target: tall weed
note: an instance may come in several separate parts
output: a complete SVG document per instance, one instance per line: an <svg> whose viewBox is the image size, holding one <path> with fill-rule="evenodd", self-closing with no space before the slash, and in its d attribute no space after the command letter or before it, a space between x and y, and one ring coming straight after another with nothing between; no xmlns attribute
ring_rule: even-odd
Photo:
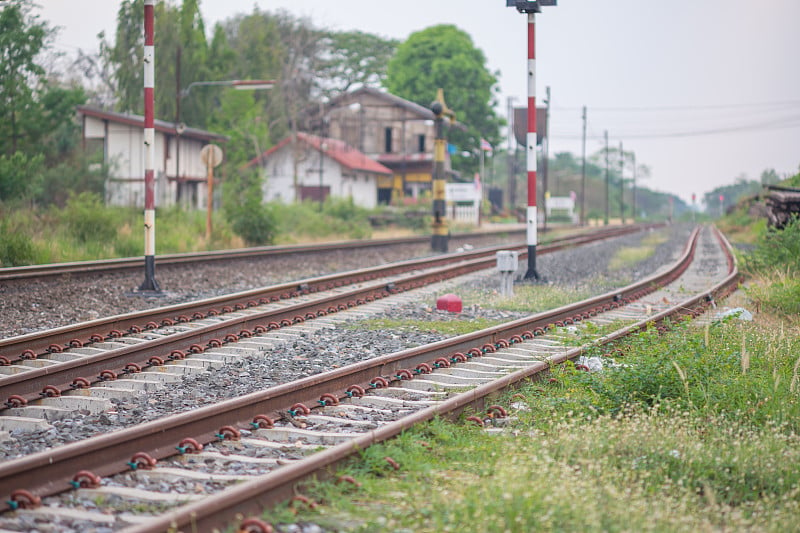
<svg viewBox="0 0 800 533"><path fill-rule="evenodd" d="M69 235L80 243L97 243L103 245L111 243L115 239L117 232L117 228L120 222L120 213L118 209L106 207L98 194L84 192L77 195L71 195L66 205L60 212L60 219L64 223Z"/></svg>
<svg viewBox="0 0 800 533"><path fill-rule="evenodd" d="M794 217L782 230L771 228L767 229L762 237L758 242L752 252L744 256L742 262L742 268L744 272L754 275L760 275L771 272L778 268L790 275L800 275L800 219Z"/></svg>

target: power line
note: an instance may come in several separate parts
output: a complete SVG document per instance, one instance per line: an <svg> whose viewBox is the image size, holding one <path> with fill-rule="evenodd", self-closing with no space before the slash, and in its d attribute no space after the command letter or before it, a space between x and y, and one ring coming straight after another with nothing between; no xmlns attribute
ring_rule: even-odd
<svg viewBox="0 0 800 533"><path fill-rule="evenodd" d="M720 109L738 109L747 108L770 107L800 106L800 99L769 102L734 104L712 104L681 106L650 106L628 107L591 107L593 112L642 112L665 111L679 111L683 110L688 111ZM553 107L553 110L564 111L581 112L583 107Z"/></svg>
<svg viewBox="0 0 800 533"><path fill-rule="evenodd" d="M778 129L800 127L800 115L787 117L777 120L752 124L699 130L694 130L677 132L631 133L621 132L617 136L623 138L652 139L686 137L712 135L745 131L766 131ZM557 134L551 136L552 138L576 140L581 139L581 134ZM602 138L601 136L594 134L588 137L598 140Z"/></svg>

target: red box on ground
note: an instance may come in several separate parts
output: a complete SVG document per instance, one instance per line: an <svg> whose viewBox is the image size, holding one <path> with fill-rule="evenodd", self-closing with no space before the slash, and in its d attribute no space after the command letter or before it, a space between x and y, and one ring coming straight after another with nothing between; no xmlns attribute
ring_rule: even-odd
<svg viewBox="0 0 800 533"><path fill-rule="evenodd" d="M454 294L446 294L437 299L437 309L441 310L445 310L449 312L456 313L460 313L462 310L462 302L461 298Z"/></svg>

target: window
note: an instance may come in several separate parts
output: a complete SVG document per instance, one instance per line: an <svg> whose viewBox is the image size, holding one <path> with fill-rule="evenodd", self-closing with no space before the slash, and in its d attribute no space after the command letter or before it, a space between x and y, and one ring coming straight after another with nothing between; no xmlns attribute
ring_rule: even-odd
<svg viewBox="0 0 800 533"><path fill-rule="evenodd" d="M385 148L384 152L387 153L392 153L392 128L390 127L386 127L385 130Z"/></svg>
<svg viewBox="0 0 800 533"><path fill-rule="evenodd" d="M425 137L427 137L423 134L419 134L421 135L418 135L418 151L419 153L423 153L426 151L425 146Z"/></svg>

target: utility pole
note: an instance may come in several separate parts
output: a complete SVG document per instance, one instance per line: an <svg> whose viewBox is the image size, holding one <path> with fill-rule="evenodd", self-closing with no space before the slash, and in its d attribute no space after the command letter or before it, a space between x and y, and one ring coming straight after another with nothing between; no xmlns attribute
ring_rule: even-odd
<svg viewBox="0 0 800 533"><path fill-rule="evenodd" d="M507 155L508 175L507 191L508 195L507 201L510 214L513 213L516 200L516 155L517 143L515 138L513 129L514 121L513 97L507 97L508 115L508 151Z"/></svg>
<svg viewBox="0 0 800 533"><path fill-rule="evenodd" d="M604 132L605 146L605 210L604 225L609 226L609 157L608 136L608 132L606 129Z"/></svg>
<svg viewBox="0 0 800 533"><path fill-rule="evenodd" d="M582 131L582 160L581 183L581 224L582 226L586 224L585 202L586 193L585 195L586 183L586 140L587 118L587 109L584 104L582 115L583 126Z"/></svg>
<svg viewBox="0 0 800 533"><path fill-rule="evenodd" d="M545 113L545 131L543 137L543 155L542 159L543 173L543 179L544 199L545 205L543 221L543 230L546 231L547 227L548 216L547 203L550 195L549 186L549 119L550 97L550 87L546 86Z"/></svg>
<svg viewBox="0 0 800 533"><path fill-rule="evenodd" d="M154 112L154 87L155 83L154 54L154 0L144 0L144 31L145 35L143 55L144 71L144 129L143 133L145 158L145 200L144 221L145 237L144 241L145 255L145 279L138 290L160 293L160 288L155 278L155 186L154 171L155 149Z"/></svg>
<svg viewBox="0 0 800 533"><path fill-rule="evenodd" d="M624 157L623 144L620 140L620 205L621 223L625 225L624 204Z"/></svg>
<svg viewBox="0 0 800 533"><path fill-rule="evenodd" d="M632 222L635 223L636 219L636 183L637 173L636 164L636 160L635 151L632 154L633 173L632 196Z"/></svg>

